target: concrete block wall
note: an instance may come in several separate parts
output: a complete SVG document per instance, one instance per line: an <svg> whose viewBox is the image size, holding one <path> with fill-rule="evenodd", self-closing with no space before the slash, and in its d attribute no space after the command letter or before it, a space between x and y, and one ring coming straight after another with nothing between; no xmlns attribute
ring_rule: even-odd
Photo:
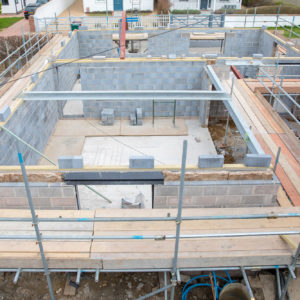
<svg viewBox="0 0 300 300"><path fill-rule="evenodd" d="M59 54L57 57L57 59L70 59L75 58L73 59L79 58L79 46L78 37L78 33L73 33L71 38L69 42L67 43L63 49Z"/></svg>
<svg viewBox="0 0 300 300"><path fill-rule="evenodd" d="M30 187L34 204L36 209L77 209L77 203L75 189L73 186L68 186L64 184L60 183L53 183L49 184L45 183L30 183ZM28 209L29 207L25 189L23 183L0 183L0 209Z"/></svg>
<svg viewBox="0 0 300 300"><path fill-rule="evenodd" d="M251 56L255 53L262 53L258 51L259 47L259 42L262 32L260 29L254 30L241 30L240 31L232 30L226 33L226 37L224 49L224 56L233 57L242 57Z"/></svg>
<svg viewBox="0 0 300 300"><path fill-rule="evenodd" d="M167 61L163 63L159 62L150 61L139 63L132 62L112 63L103 63L91 67L81 64L80 69L82 90L175 90L189 89L190 90L201 89L201 85L203 64L198 62L181 62ZM84 116L91 118L99 118L102 108L113 108L115 112L115 117L129 117L130 113L134 113L137 107L142 108L146 117L151 117L153 109L153 101L134 101L128 102L114 101L85 101L83 104ZM176 115L181 116L199 116L199 101L176 101ZM154 105L155 116L165 117L173 115L174 106L174 102L166 103L156 101Z"/></svg>
<svg viewBox="0 0 300 300"><path fill-rule="evenodd" d="M158 35L162 32L156 30L155 33L149 36L148 43L148 54L154 56L158 56L171 54L182 55L182 54L187 55L189 54L190 38L188 32L176 31L171 32L164 34Z"/></svg>
<svg viewBox="0 0 300 300"><path fill-rule="evenodd" d="M220 181L214 182L205 181L201 182L186 182L184 189L183 207L187 208L200 207L246 207L269 206L277 206L276 198L279 185L278 181ZM163 185L156 185L154 188L154 208L177 208L179 191L179 182L168 182Z"/></svg>
<svg viewBox="0 0 300 300"><path fill-rule="evenodd" d="M57 101L24 101L14 113L5 125L8 129L28 143L36 149L42 152L47 144L48 140L53 132L59 116L59 108L61 104ZM3 130L0 133L0 165L19 165L18 160L16 146L16 140ZM53 69L45 72L41 78L36 83L32 90L33 91L51 91L55 90L54 74ZM36 165L41 157L26 146L20 143L20 151L22 152L24 160L27 165Z"/></svg>
<svg viewBox="0 0 300 300"><path fill-rule="evenodd" d="M219 118L223 119L227 118L227 115L228 113L226 108L222 101L210 101L210 112L209 116L212 118Z"/></svg>
<svg viewBox="0 0 300 300"><path fill-rule="evenodd" d="M18 136L38 150L43 152L59 118L62 114L63 107L66 101L24 101L5 125L9 129ZM32 90L33 91L71 90L76 80L79 70L78 64L71 64L71 65L60 67L56 70L55 68L47 71L42 74L40 79L37 80ZM8 133L0 130L0 165L18 165L18 160L15 139L11 137ZM78 57L78 47L76 34L60 53L59 58L69 57L74 58ZM21 143L20 148L23 155L26 165L36 165L40 159L40 156Z"/></svg>
<svg viewBox="0 0 300 300"><path fill-rule="evenodd" d="M77 34L78 38L79 50L79 56L81 57L85 57L93 55L94 56L100 56L113 57L113 51L106 51L107 49L111 49L114 47L112 39L112 35L113 31L79 31Z"/></svg>

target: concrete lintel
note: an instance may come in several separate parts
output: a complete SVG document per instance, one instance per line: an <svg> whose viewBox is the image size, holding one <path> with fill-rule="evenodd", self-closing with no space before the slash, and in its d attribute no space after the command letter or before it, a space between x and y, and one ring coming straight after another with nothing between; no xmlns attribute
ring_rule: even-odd
<svg viewBox="0 0 300 300"><path fill-rule="evenodd" d="M269 167L271 162L271 156L269 155L264 155L250 154L246 154L244 161L245 166L260 167Z"/></svg>
<svg viewBox="0 0 300 300"><path fill-rule="evenodd" d="M140 100L183 100L187 101L192 100L202 100L209 101L213 100L220 101L226 101L230 100L230 96L224 91L183 90L178 90L174 91L168 90L141 90L133 91L123 90L113 91L47 91L25 92L22 96L24 100L35 101L55 101L59 100L62 101L69 100L67 101L86 100L96 100L101 101L114 100L118 101L123 100L127 101Z"/></svg>
<svg viewBox="0 0 300 300"><path fill-rule="evenodd" d="M144 171L140 170L142 171L114 172L67 172L63 174L64 179L67 184L81 184L104 185L116 185L139 184L164 184L164 177L162 171Z"/></svg>

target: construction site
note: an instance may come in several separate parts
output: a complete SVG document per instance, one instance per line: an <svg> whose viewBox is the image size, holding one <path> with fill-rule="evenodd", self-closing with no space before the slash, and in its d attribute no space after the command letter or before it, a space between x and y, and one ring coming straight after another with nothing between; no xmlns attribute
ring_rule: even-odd
<svg viewBox="0 0 300 300"><path fill-rule="evenodd" d="M9 63L0 73L0 223L0 295L3 299L179 299L247 300L299 299L300 207L300 48L292 37L297 24L278 18L271 29L257 19L240 20L241 25L227 27L224 15L200 15L185 22L164 16L143 23L139 17L127 17L124 12L117 17L101 17L87 17L79 22L71 18L35 21L36 34L0 64ZM292 24L289 39L281 33L285 21Z"/></svg>

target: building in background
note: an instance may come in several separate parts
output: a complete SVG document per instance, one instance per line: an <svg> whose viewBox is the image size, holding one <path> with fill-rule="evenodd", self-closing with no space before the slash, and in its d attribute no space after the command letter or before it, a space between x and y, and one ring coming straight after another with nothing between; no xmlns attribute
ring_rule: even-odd
<svg viewBox="0 0 300 300"><path fill-rule="evenodd" d="M135 10L148 11L153 11L154 9L154 1L152 0L83 0L84 12L89 12L104 11L108 10L109 11Z"/></svg>
<svg viewBox="0 0 300 300"><path fill-rule="evenodd" d="M2 0L2 14L17 14L21 12L24 8L26 4L24 3L27 1L23 0Z"/></svg>
<svg viewBox="0 0 300 300"><path fill-rule="evenodd" d="M171 0L171 10L210 10L214 11L220 9L240 9L241 7L241 0Z"/></svg>

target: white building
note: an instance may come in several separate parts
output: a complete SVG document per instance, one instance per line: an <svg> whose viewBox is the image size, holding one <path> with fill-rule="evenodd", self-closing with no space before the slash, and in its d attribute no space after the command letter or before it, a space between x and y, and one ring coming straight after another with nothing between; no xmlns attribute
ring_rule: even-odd
<svg viewBox="0 0 300 300"><path fill-rule="evenodd" d="M25 0L2 0L2 14L15 14L19 13L23 11L25 7Z"/></svg>
<svg viewBox="0 0 300 300"><path fill-rule="evenodd" d="M210 10L214 11L220 9L240 9L242 0L170 0L171 2L171 10L188 10L186 9L195 10Z"/></svg>
<svg viewBox="0 0 300 300"><path fill-rule="evenodd" d="M104 11L109 10L107 11L135 10L153 11L154 7L154 0L83 0L84 11L87 12ZM171 4L171 10L210 10L214 11L220 9L240 9L242 0L170 0Z"/></svg>
<svg viewBox="0 0 300 300"><path fill-rule="evenodd" d="M152 0L83 0L84 12L106 11L106 10L111 11L134 10L153 11L154 7L154 1Z"/></svg>

